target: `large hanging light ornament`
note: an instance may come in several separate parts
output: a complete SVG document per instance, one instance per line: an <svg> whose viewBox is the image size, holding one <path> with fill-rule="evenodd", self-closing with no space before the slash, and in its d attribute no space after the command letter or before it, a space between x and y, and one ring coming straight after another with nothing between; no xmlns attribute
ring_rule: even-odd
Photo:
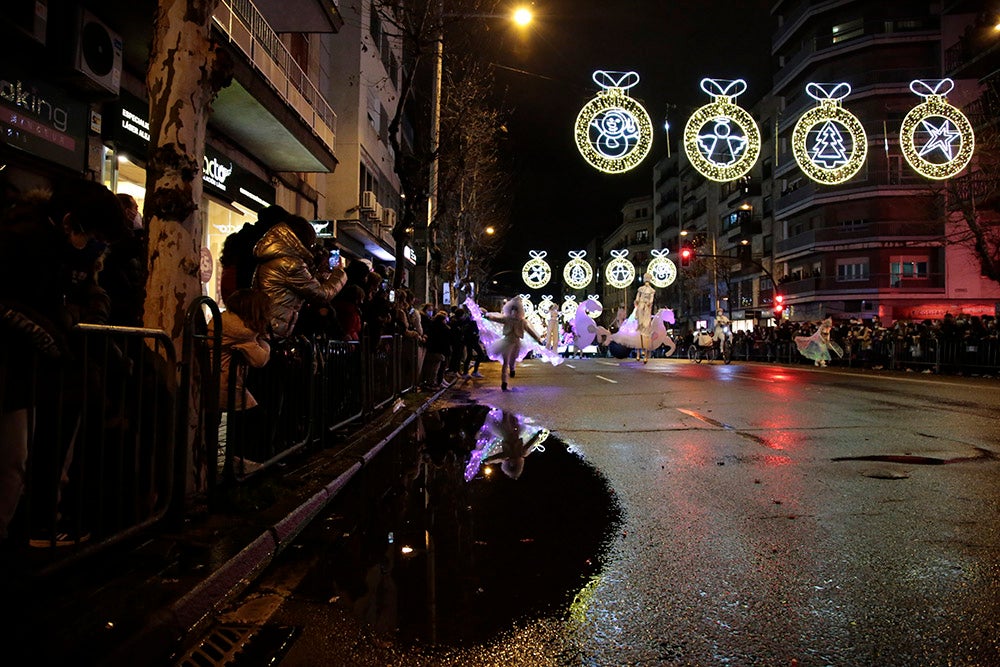
<svg viewBox="0 0 1000 667"><path fill-rule="evenodd" d="M670 285L675 281L677 274L677 268L674 262L667 257L670 249L654 249L650 251L653 258L647 266L646 272L650 275L650 284L657 288L664 288Z"/></svg>
<svg viewBox="0 0 1000 667"><path fill-rule="evenodd" d="M551 270L549 264L543 259L547 255L547 251L535 251L533 250L528 252L531 259L522 267L522 277L525 284L532 289L539 289L548 283L551 278Z"/></svg>
<svg viewBox="0 0 1000 667"><path fill-rule="evenodd" d="M900 145L905 159L915 171L929 179L942 180L954 176L967 166L973 154L975 140L972 126L961 110L948 103L945 96L954 88L954 81L950 79L936 80L913 80L910 85L911 91L924 98L924 102L913 108L904 118L900 131Z"/></svg>
<svg viewBox="0 0 1000 667"><path fill-rule="evenodd" d="M610 286L621 289L631 285L635 278L636 274L635 268L632 262L626 258L629 252L626 248L621 250L611 250L610 254L613 258L605 268L605 275L606 281Z"/></svg>
<svg viewBox="0 0 1000 667"><path fill-rule="evenodd" d="M568 254L571 259L564 268L563 274L564 282L570 287L574 289L583 289L590 283L593 277L593 270L589 263L583 260L586 255L586 250L579 251L570 251Z"/></svg>
<svg viewBox="0 0 1000 667"><path fill-rule="evenodd" d="M580 152L589 164L606 173L619 173L627 171L638 165L648 154L652 144L653 130L650 118L645 109L628 95L627 90L638 83L639 75L635 72L620 72L597 70L591 77L603 89L581 109L575 123L575 141Z"/></svg>
<svg viewBox="0 0 1000 667"><path fill-rule="evenodd" d="M603 306L600 301L599 295L588 295L587 300L583 303L593 302L593 305L584 310L588 316L595 319L603 313Z"/></svg>
<svg viewBox="0 0 1000 667"><path fill-rule="evenodd" d="M564 301L560 307L560 311L565 321L571 321L574 319L578 306L575 295L568 295L564 297Z"/></svg>
<svg viewBox="0 0 1000 667"><path fill-rule="evenodd" d="M792 141L793 154L802 171L811 179L822 184L831 185L845 182L855 175L863 165L868 151L867 136L861 123L855 115L843 108L841 101L851 93L851 86L847 83L807 83L805 93L819 102L818 106L806 111L798 120L793 130Z"/></svg>
<svg viewBox="0 0 1000 667"><path fill-rule="evenodd" d="M733 101L736 97L744 92L747 87L745 80L721 80L705 78L701 82L701 88L713 98L713 102L697 109L688 120L684 132L684 150L693 167L708 179L719 182L735 180L749 172L759 156L761 145L760 131L751 115Z"/></svg>

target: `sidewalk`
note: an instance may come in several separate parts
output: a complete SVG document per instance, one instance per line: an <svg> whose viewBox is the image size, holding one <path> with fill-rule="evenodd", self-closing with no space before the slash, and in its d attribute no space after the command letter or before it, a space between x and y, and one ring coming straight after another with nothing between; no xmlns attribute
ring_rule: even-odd
<svg viewBox="0 0 1000 667"><path fill-rule="evenodd" d="M121 665L158 664L184 635L198 632L215 611L241 592L315 518L349 480L391 440L451 387L434 392L409 392L386 411L345 436L342 442L321 450L312 450L231 490L223 506L184 521L182 526L162 526L150 535L112 549L44 580L2 572L3 593L10 621L4 623L5 655L13 664L80 665L96 664Z"/></svg>

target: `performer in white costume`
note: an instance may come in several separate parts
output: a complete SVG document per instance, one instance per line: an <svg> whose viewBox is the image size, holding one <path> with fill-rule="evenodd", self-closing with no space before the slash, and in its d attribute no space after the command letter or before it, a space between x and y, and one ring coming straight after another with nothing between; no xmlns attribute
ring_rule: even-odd
<svg viewBox="0 0 1000 667"><path fill-rule="evenodd" d="M531 351L544 360L556 366L563 361L558 354L547 349L525 319L523 304L520 297L514 297L504 304L501 313L483 313L477 304L471 299L466 300L465 305L479 326L481 339L489 357L494 360L502 362L501 390L508 391L508 377L514 377L516 373L516 362L522 359ZM523 339L526 333L534 341Z"/></svg>

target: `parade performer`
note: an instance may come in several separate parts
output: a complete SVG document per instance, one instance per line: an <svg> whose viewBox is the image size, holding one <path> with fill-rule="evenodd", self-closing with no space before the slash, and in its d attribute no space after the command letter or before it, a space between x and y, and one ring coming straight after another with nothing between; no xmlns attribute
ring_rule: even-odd
<svg viewBox="0 0 1000 667"><path fill-rule="evenodd" d="M588 310L592 312L598 308L599 304L593 299L589 298L577 306L576 314L572 323L572 328L575 344L580 351L597 341L598 345L606 345L610 338L610 333L607 329L596 324L595 320L588 314Z"/></svg>
<svg viewBox="0 0 1000 667"><path fill-rule="evenodd" d="M479 326L480 336L489 357L494 360L502 362L501 387L503 391L508 391L508 377L514 377L516 372L516 362L522 359L530 352L534 353L544 360L556 366L563 361L558 354L547 349L538 336L526 321L523 304L520 297L515 296L505 303L501 313L483 313L479 307L471 298L466 300L465 305ZM523 339L526 333L534 342Z"/></svg>
<svg viewBox="0 0 1000 667"><path fill-rule="evenodd" d="M640 344L637 348L637 358L644 363L648 362L651 349L652 318L653 314L652 310L655 297L655 290L650 286L651 274L647 272L644 276L642 285L638 288L635 300L633 313L636 323L636 327L640 340Z"/></svg>
<svg viewBox="0 0 1000 667"><path fill-rule="evenodd" d="M831 358L830 351L836 353L839 357L843 357L843 349L831 339L831 333L833 326L832 318L829 317L820 322L815 333L810 336L796 336L794 340L799 352L805 357L814 361L814 365L820 367L826 367Z"/></svg>
<svg viewBox="0 0 1000 667"><path fill-rule="evenodd" d="M559 308L556 304L551 304L548 309L546 335L546 340L545 344L548 349L553 352L558 352L559 342L560 341Z"/></svg>

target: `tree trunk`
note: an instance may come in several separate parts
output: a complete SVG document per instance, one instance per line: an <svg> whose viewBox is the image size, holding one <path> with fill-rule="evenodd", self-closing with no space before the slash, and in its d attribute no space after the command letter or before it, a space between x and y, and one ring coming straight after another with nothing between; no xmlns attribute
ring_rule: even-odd
<svg viewBox="0 0 1000 667"><path fill-rule="evenodd" d="M211 20L219 0L159 0L146 83L150 100L150 149L147 167L145 211L149 233L147 294L145 304L145 326L166 331L180 356L186 308L202 293L199 272L202 226L198 210L202 195L202 168L205 152L205 137L209 106L218 91L228 80L229 67L219 67L220 60L211 40ZM190 419L189 433L177 435L188 443L184 451L185 465L179 467L188 477L185 484L186 495L203 491L206 465L214 464L214 451L210 456L198 444L198 419ZM178 394L177 403L192 414L198 414L200 372L193 368L190 395Z"/></svg>

